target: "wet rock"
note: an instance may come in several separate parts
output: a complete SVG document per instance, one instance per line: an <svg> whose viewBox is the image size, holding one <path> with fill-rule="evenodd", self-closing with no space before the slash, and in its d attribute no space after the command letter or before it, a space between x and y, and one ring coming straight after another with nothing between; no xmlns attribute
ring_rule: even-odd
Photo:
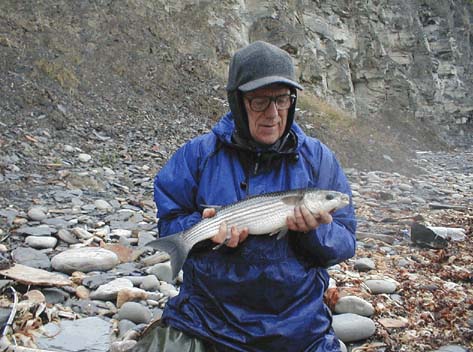
<svg viewBox="0 0 473 352"><path fill-rule="evenodd" d="M41 291L37 290L30 290L24 294L24 297L26 297L28 301L34 304L46 303L46 299L44 295Z"/></svg>
<svg viewBox="0 0 473 352"><path fill-rule="evenodd" d="M101 274L94 273L90 273L90 275L83 278L82 283L84 285L90 289L94 290L98 288L98 287L107 283L117 278L117 274L113 273L99 273Z"/></svg>
<svg viewBox="0 0 473 352"><path fill-rule="evenodd" d="M91 299L107 301L116 299L118 294L122 289L129 288L133 288L132 282L126 279L118 278L104 285L99 286L96 291L90 293L90 297Z"/></svg>
<svg viewBox="0 0 473 352"><path fill-rule="evenodd" d="M13 261L17 263L22 264L29 267L41 269L50 269L51 265L49 257L44 253L38 250L32 248L26 247L19 247L12 251L12 257Z"/></svg>
<svg viewBox="0 0 473 352"><path fill-rule="evenodd" d="M29 210L27 214L30 219L34 221L41 221L46 219L47 217L47 215L45 211L42 207L34 207Z"/></svg>
<svg viewBox="0 0 473 352"><path fill-rule="evenodd" d="M159 263L147 269L147 273L150 274L155 275L159 280L164 281L168 283L172 283L173 282L172 273L170 262L165 262L163 263Z"/></svg>
<svg viewBox="0 0 473 352"><path fill-rule="evenodd" d="M94 235L88 231L80 227L74 227L71 231L73 235L78 236L76 237L83 240L87 240L93 238Z"/></svg>
<svg viewBox="0 0 473 352"><path fill-rule="evenodd" d="M54 248L55 247L57 243L57 239L55 237L43 236L28 236L25 240L25 244L33 248L38 249Z"/></svg>
<svg viewBox="0 0 473 352"><path fill-rule="evenodd" d="M468 348L457 345L449 345L441 347L437 350L433 351L436 352L469 352L469 350Z"/></svg>
<svg viewBox="0 0 473 352"><path fill-rule="evenodd" d="M444 238L438 235L433 231L427 227L421 224L415 223L411 227L410 233L412 242L420 246L431 248L438 249L446 248L449 242Z"/></svg>
<svg viewBox="0 0 473 352"><path fill-rule="evenodd" d="M118 325L119 329L119 337L123 337L129 330L136 328L136 324L135 323L131 321L126 319L121 319L123 320L120 320Z"/></svg>
<svg viewBox="0 0 473 352"><path fill-rule="evenodd" d="M119 291L117 297L117 307L120 308L124 303L132 301L139 301L148 299L149 297L153 295L141 289L135 288L126 288Z"/></svg>
<svg viewBox="0 0 473 352"><path fill-rule="evenodd" d="M62 218L48 218L41 221L43 224L51 226L57 229L64 229L70 226L70 223Z"/></svg>
<svg viewBox="0 0 473 352"><path fill-rule="evenodd" d="M22 227L16 230L17 233L25 235L38 236L49 236L57 232L57 230L56 229L44 224L43 225L33 226L28 226Z"/></svg>
<svg viewBox="0 0 473 352"><path fill-rule="evenodd" d="M53 268L58 271L70 274L75 271L87 272L96 271L106 271L115 267L119 262L118 256L112 252L101 248L89 247L83 247L85 248L70 249L58 254L52 258L51 263Z"/></svg>
<svg viewBox="0 0 473 352"><path fill-rule="evenodd" d="M8 258L8 255L1 253L0 254L0 270L6 269L10 267L13 263L11 259Z"/></svg>
<svg viewBox="0 0 473 352"><path fill-rule="evenodd" d="M143 323L147 323L152 319L152 314L150 310L142 305L138 303L134 302L127 302L119 309L118 316L119 320L125 319L131 321L136 324Z"/></svg>
<svg viewBox="0 0 473 352"><path fill-rule="evenodd" d="M53 323L49 323L44 326L44 335L37 338L37 346L42 349L75 352L81 352L85 351L92 352L108 352L110 348L110 341L111 323L99 317L89 317L87 318L72 320L61 320L59 324Z"/></svg>
<svg viewBox="0 0 473 352"><path fill-rule="evenodd" d="M366 272L372 270L374 270L376 267L374 261L368 258L360 258L355 261L354 266L355 269L361 272Z"/></svg>
<svg viewBox="0 0 473 352"><path fill-rule="evenodd" d="M86 300L90 298L90 290L86 288L87 287L81 285L76 288L76 296L80 299Z"/></svg>
<svg viewBox="0 0 473 352"><path fill-rule="evenodd" d="M6 224L9 226L10 226L14 223L13 222L18 214L18 211L11 209L5 210L7 209L3 209L1 210L0 211L0 217L4 218L6 220Z"/></svg>
<svg viewBox="0 0 473 352"><path fill-rule="evenodd" d="M346 296L340 298L335 306L335 313L339 314L348 313L358 314L359 315L369 317L374 314L374 307L370 303L366 301L361 298L354 296Z"/></svg>
<svg viewBox="0 0 473 352"><path fill-rule="evenodd" d="M79 161L85 163L89 162L92 158L92 156L88 154L84 153L80 153L78 156Z"/></svg>
<svg viewBox="0 0 473 352"><path fill-rule="evenodd" d="M159 291L162 293L166 296L171 297L171 298L177 296L178 294L178 292L176 288L171 284L164 282L160 285Z"/></svg>
<svg viewBox="0 0 473 352"><path fill-rule="evenodd" d="M332 326L336 335L339 339L345 343L350 342L366 339L370 337L375 333L376 327L374 322L369 318L354 314L350 313L345 313L347 314L334 315L333 318Z"/></svg>
<svg viewBox="0 0 473 352"><path fill-rule="evenodd" d="M137 343L137 341L135 340L129 339L127 340L112 342L110 352L131 352Z"/></svg>
<svg viewBox="0 0 473 352"><path fill-rule="evenodd" d="M1 279L0 282L0 291L3 291L4 290L14 282L10 280L5 280Z"/></svg>
<svg viewBox="0 0 473 352"><path fill-rule="evenodd" d="M13 309L9 308L0 307L0 326L5 326L6 322L7 322L12 311L12 310Z"/></svg>
<svg viewBox="0 0 473 352"><path fill-rule="evenodd" d="M95 207L99 210L106 211L111 211L113 208L110 203L109 204L106 200L100 199L94 202Z"/></svg>
<svg viewBox="0 0 473 352"><path fill-rule="evenodd" d="M71 286L72 282L68 278L61 274L51 273L47 271L30 267L18 263L5 270L0 270L0 275L8 277L20 283L27 285L50 286Z"/></svg>
<svg viewBox="0 0 473 352"><path fill-rule="evenodd" d="M146 291L155 291L159 290L160 284L160 283L157 277L153 275L148 275L143 279L141 284L140 287L141 288Z"/></svg>
<svg viewBox="0 0 473 352"><path fill-rule="evenodd" d="M56 233L57 237L63 241L69 244L75 244L80 242L76 235L75 235L66 229L61 229Z"/></svg>
<svg viewBox="0 0 473 352"><path fill-rule="evenodd" d="M42 291L45 297L46 302L53 305L56 304L61 304L67 301L70 297L70 295L66 292L58 288L44 288Z"/></svg>
<svg viewBox="0 0 473 352"><path fill-rule="evenodd" d="M371 279L365 281L365 285L369 288L372 294L384 294L382 293L390 294L395 292L397 287L397 284L391 280L384 279Z"/></svg>

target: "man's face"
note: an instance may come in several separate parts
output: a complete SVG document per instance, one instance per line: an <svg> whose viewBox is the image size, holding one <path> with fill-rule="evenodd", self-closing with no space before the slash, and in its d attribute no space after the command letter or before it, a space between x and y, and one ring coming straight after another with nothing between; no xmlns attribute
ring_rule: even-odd
<svg viewBox="0 0 473 352"><path fill-rule="evenodd" d="M278 110L275 102L271 101L268 107L262 111L254 111L250 105L250 101L255 98L284 96L290 94L290 90L286 87L281 85L272 85L260 88L249 92L244 95L244 101L248 119L250 133L253 139L260 143L270 145L275 143L282 135L286 127L287 121L288 109L280 109ZM252 103L255 105L256 101Z"/></svg>

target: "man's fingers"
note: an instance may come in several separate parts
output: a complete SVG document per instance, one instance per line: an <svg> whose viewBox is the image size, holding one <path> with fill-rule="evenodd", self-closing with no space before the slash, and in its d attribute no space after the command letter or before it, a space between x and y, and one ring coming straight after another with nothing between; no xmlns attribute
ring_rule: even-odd
<svg viewBox="0 0 473 352"><path fill-rule="evenodd" d="M215 208L205 208L203 211L202 216L203 218L207 218L215 216L216 212Z"/></svg>
<svg viewBox="0 0 473 352"><path fill-rule="evenodd" d="M321 212L319 216L319 222L322 224L328 224L332 222L333 220L333 219L330 213L326 212Z"/></svg>
<svg viewBox="0 0 473 352"><path fill-rule="evenodd" d="M249 233L249 232L248 228L244 228L240 233L239 239L239 243L243 242L248 237Z"/></svg>
<svg viewBox="0 0 473 352"><path fill-rule="evenodd" d="M221 244L227 240L226 245L233 248L237 246L247 238L249 234L248 228L245 228L240 231L235 227L237 226L232 226L229 231L230 231L228 240L227 241L228 231L228 227L226 222L222 222L219 228L218 234L212 237L211 240L216 243Z"/></svg>
<svg viewBox="0 0 473 352"><path fill-rule="evenodd" d="M226 222L223 222L220 224L219 231L216 235L211 238L212 241L219 244L224 242L227 236L227 226Z"/></svg>
<svg viewBox="0 0 473 352"><path fill-rule="evenodd" d="M301 212L304 219L304 224L307 229L306 231L310 230L311 229L315 229L319 224L318 220L305 206L301 206L300 209Z"/></svg>
<svg viewBox="0 0 473 352"><path fill-rule="evenodd" d="M234 226L233 225L230 232L231 234L231 236L227 243L227 246L233 248L237 246L239 242L239 233L236 227Z"/></svg>

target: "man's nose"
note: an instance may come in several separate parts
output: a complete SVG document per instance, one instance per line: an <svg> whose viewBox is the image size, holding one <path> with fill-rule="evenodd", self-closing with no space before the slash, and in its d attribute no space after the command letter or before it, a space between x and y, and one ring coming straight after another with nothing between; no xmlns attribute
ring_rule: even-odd
<svg viewBox="0 0 473 352"><path fill-rule="evenodd" d="M278 116L278 110L275 101L271 101L265 112L265 114L268 118L269 117L273 118Z"/></svg>

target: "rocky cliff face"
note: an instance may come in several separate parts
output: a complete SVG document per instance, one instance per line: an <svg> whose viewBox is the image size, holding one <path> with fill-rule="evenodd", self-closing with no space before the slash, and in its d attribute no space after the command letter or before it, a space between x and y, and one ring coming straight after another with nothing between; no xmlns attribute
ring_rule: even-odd
<svg viewBox="0 0 473 352"><path fill-rule="evenodd" d="M297 60L301 81L311 90L357 117L383 117L387 123L406 120L412 120L435 125L442 136L450 143L472 143L473 99L470 93L473 87L473 56L472 3L463 1L405 0L332 1L322 0L299 0L295 1L245 1L235 2L223 11L216 9L213 13L219 17L207 22L212 26L220 26L223 31L228 30L237 44L260 39L272 42L292 53ZM225 54L237 45L233 44Z"/></svg>
<svg viewBox="0 0 473 352"><path fill-rule="evenodd" d="M384 162L403 157L391 154L395 148L426 148L442 140L453 145L471 145L473 141L473 100L469 92L473 89L472 50L472 22L473 6L470 0L348 0L291 0L287 1L233 0L211 1L188 0L130 1L92 0L76 2L38 0L33 4L28 1L3 0L0 5L0 123L8 128L20 125L52 126L58 137L81 138L67 133L67 127L78 123L113 136L141 125L144 131L154 129L158 139L160 127L177 121L185 126L186 119L202 120L202 130L227 109L224 91L228 61L234 51L249 42L262 39L280 46L292 54L297 65L300 80L306 88L300 114L303 127L312 128L316 135L340 152L342 162L349 164L365 152L371 156L354 166L377 168ZM336 124L312 123L310 107L319 108L322 100L344 115L345 130ZM352 134L354 125L363 127L358 135ZM349 143L357 138L361 141L355 146ZM324 115L322 120L328 121L331 115ZM190 132L177 138L189 138ZM371 164L376 159L382 163Z"/></svg>

